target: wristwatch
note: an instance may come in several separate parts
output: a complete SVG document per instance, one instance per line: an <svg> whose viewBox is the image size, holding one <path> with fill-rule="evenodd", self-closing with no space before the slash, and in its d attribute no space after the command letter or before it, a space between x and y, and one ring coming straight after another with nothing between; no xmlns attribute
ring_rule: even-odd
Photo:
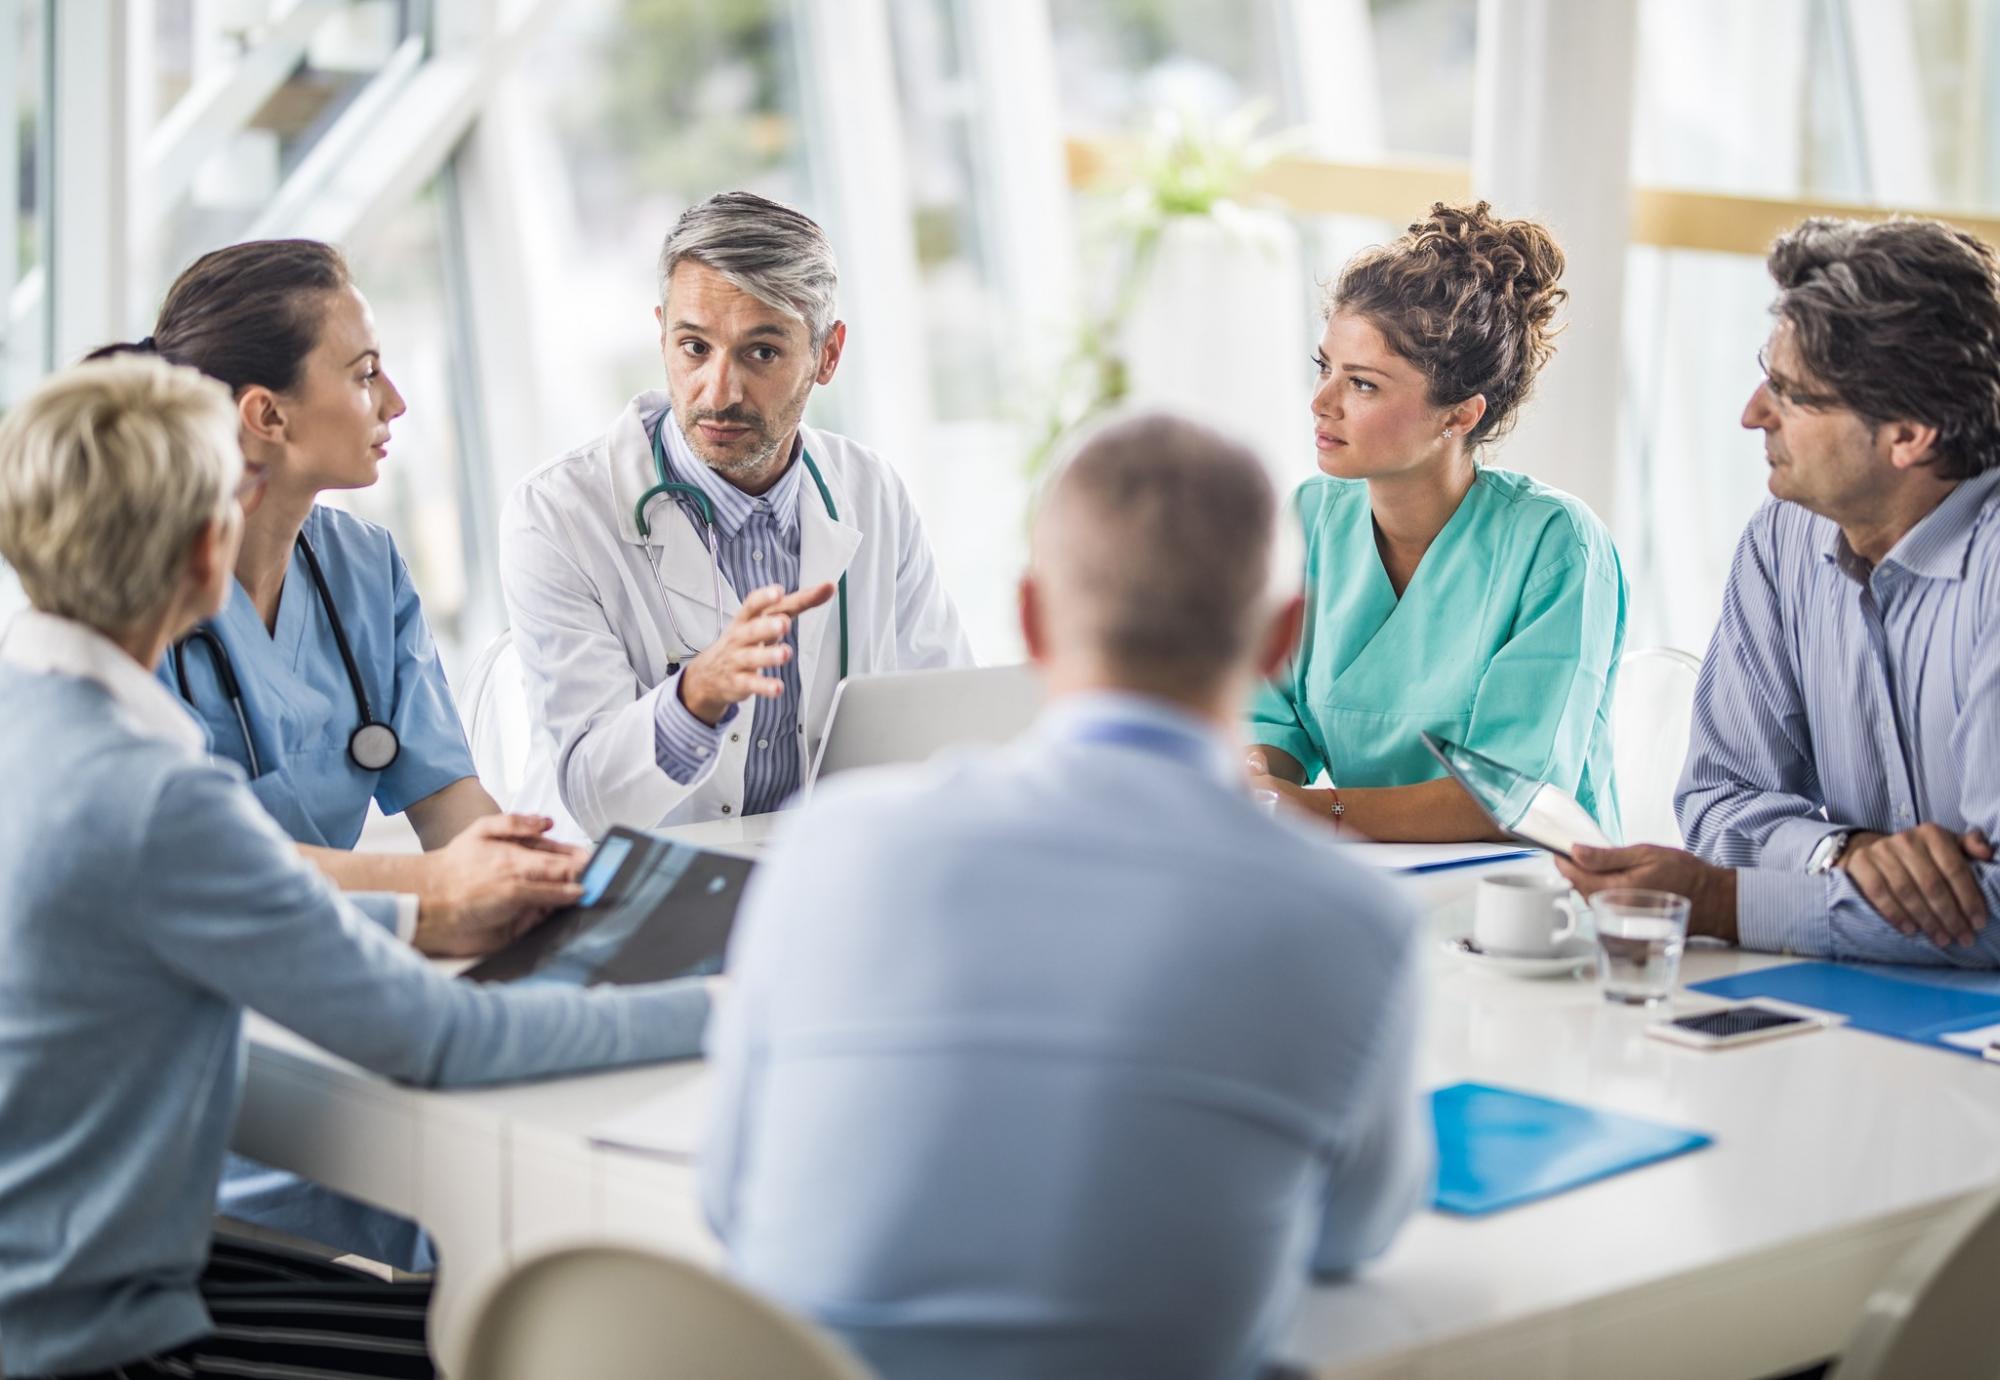
<svg viewBox="0 0 2000 1380"><path fill-rule="evenodd" d="M1857 830L1851 829L1835 829L1823 837L1809 857L1806 867L1807 873L1822 874L1832 870Z"/></svg>

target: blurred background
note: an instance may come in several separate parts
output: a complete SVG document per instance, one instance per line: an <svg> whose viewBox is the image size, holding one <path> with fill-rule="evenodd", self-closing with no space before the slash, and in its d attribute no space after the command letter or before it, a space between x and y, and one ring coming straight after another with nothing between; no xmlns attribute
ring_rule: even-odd
<svg viewBox="0 0 2000 1380"><path fill-rule="evenodd" d="M661 374L652 310L657 245L681 209L716 190L745 187L797 204L828 227L841 259L849 353L810 419L873 445L910 483L983 661L1017 657L1012 595L1034 474L1062 429L1118 399L1159 400L1214 417L1258 443L1287 486L1313 472L1308 404L1320 287L1357 247L1390 237L1435 199L1479 196L1552 223L1569 253L1572 300L1560 352L1519 431L1488 457L1583 495L1614 528L1634 589L1630 645L1705 646L1737 532L1764 492L1761 444L1737 426L1767 323L1763 247L1801 215L1873 208L1939 213L1999 237L2000 8L1985 0L0 0L0 79L17 134L0 142L0 186L15 189L17 214L0 220L0 404L97 343L146 335L166 284L199 252L246 237L309 234L346 247L409 405L379 485L344 501L396 532L455 671L503 625L491 532L504 493L532 466L589 438Z"/></svg>

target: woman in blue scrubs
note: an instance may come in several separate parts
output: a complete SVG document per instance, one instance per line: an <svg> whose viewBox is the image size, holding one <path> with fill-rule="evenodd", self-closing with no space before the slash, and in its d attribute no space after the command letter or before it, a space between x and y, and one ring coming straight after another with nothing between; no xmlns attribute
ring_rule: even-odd
<svg viewBox="0 0 2000 1380"><path fill-rule="evenodd" d="M1616 838L1609 714L1627 601L1621 567L1607 530L1583 502L1519 473L1479 464L1478 450L1509 427L1552 349L1564 257L1546 229L1531 221L1495 219L1484 202L1470 209L1440 205L1399 239L1351 260L1329 293L1312 405L1320 474L1296 493L1307 551L1308 625L1293 667L1256 697L1248 730L1252 775L1334 826L1377 840L1444 842L1488 838L1493 825L1422 745L1422 731L1461 744L1570 793ZM1331 785L1310 786L1323 770Z"/></svg>
<svg viewBox="0 0 2000 1380"><path fill-rule="evenodd" d="M315 241L250 242L203 256L171 287L152 337L134 347L201 370L232 388L246 463L261 474L262 496L250 511L230 593L219 614L169 652L157 674L206 726L211 752L240 765L256 798L322 872L345 890L401 893L403 936L432 956L488 953L562 903L581 863L579 851L542 841L548 819L504 814L480 783L409 571L387 530L317 502L320 493L374 484L405 402L385 373L370 311L337 250ZM222 1212L407 1268L430 1263L415 1226L281 1174L233 1159L222 1191ZM426 852L413 855L353 853L372 799L387 814L406 814Z"/></svg>

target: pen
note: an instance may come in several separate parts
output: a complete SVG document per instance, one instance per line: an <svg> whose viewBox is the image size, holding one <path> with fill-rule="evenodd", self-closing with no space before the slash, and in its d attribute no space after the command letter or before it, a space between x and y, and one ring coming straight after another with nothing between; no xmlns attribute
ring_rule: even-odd
<svg viewBox="0 0 2000 1380"><path fill-rule="evenodd" d="M1982 1057L1986 1060L1991 1062L2000 1063L2000 1039L1988 1044L1982 1052Z"/></svg>

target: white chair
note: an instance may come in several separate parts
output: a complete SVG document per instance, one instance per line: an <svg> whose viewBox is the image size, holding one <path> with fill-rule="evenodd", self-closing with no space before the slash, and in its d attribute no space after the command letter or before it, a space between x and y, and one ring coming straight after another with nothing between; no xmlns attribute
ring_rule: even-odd
<svg viewBox="0 0 2000 1380"><path fill-rule="evenodd" d="M465 726L477 776L491 795L504 806L510 806L522 782L532 745L532 729L519 656L514 647L511 629L501 631L475 660L467 676L463 693Z"/></svg>
<svg viewBox="0 0 2000 1380"><path fill-rule="evenodd" d="M1614 772L1624 842L1682 846L1683 840L1674 811L1674 793L1687 754L1695 689L1701 660L1688 652L1662 647L1629 652L1619 664L1612 714Z"/></svg>
<svg viewBox="0 0 2000 1380"><path fill-rule="evenodd" d="M1830 1380L1991 1380L2000 1374L2000 1310L1994 1307L1993 1286L2000 1273L2000 1188L1983 1193L1945 1219L1900 1260L1872 1294Z"/></svg>
<svg viewBox="0 0 2000 1380"><path fill-rule="evenodd" d="M612 1245L562 1249L525 1263L498 1283L478 1306L468 1359L460 1380L545 1380L566 1375L594 1380L873 1380L871 1372L834 1339L740 1286L693 1263Z"/></svg>

